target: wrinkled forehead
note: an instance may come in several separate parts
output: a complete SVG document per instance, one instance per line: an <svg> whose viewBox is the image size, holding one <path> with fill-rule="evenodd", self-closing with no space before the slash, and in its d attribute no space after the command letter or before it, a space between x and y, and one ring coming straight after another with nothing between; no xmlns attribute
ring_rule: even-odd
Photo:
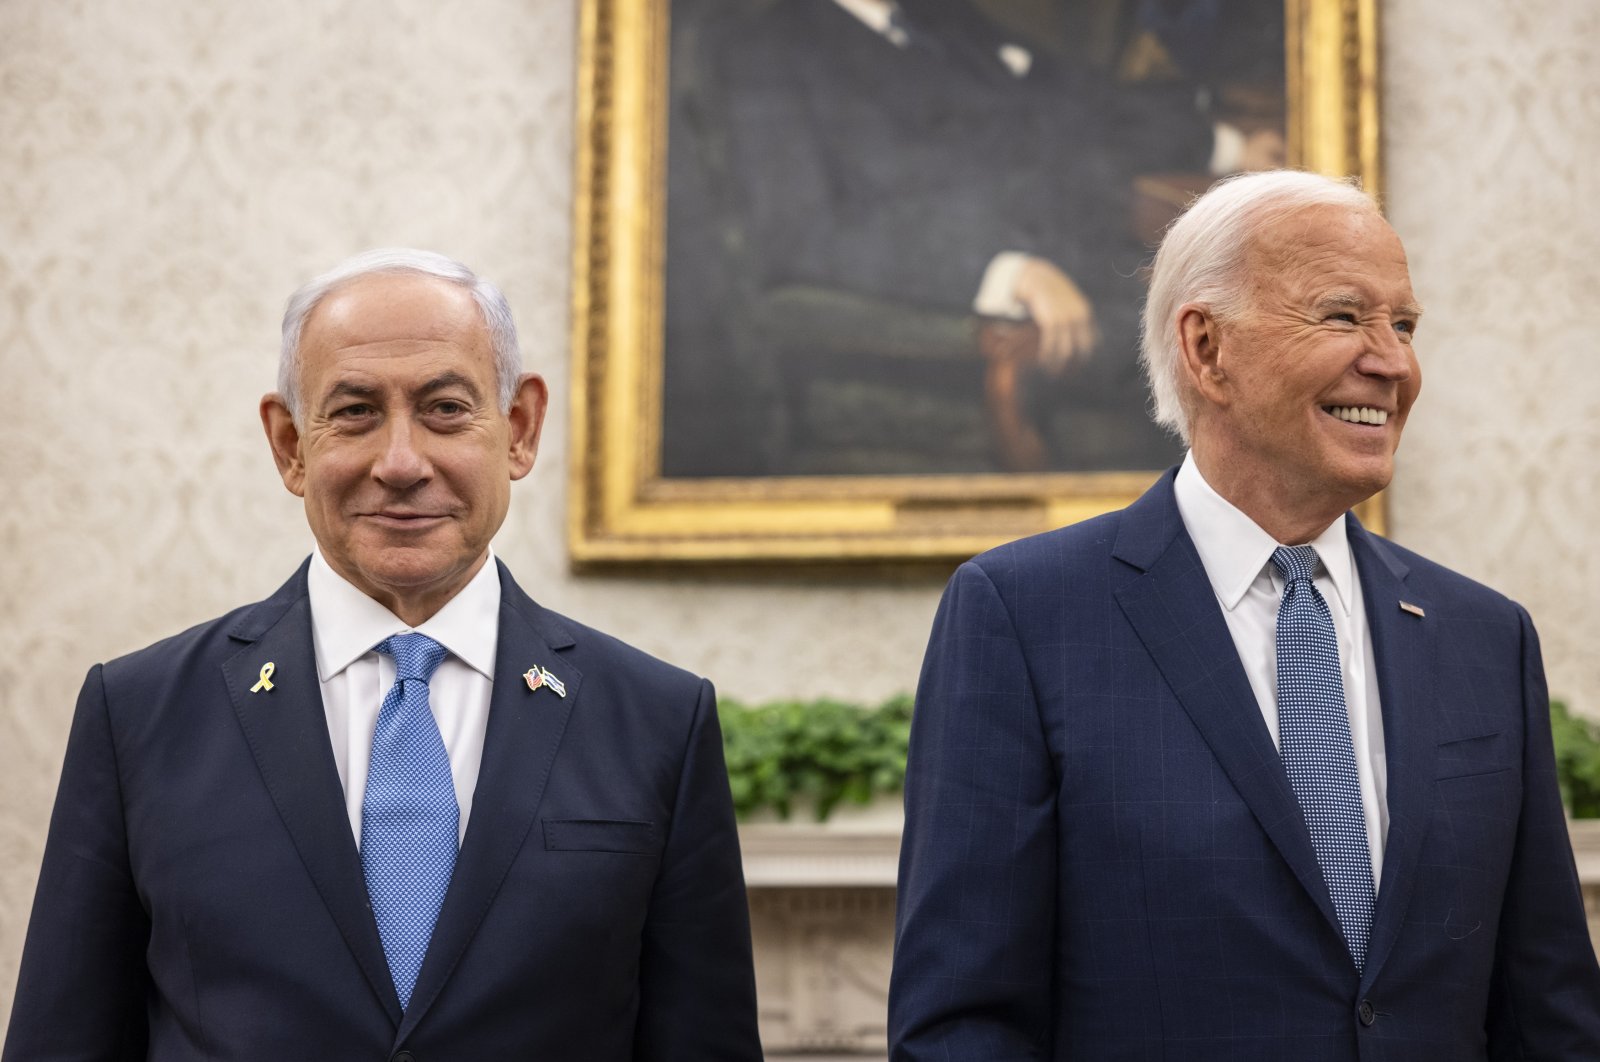
<svg viewBox="0 0 1600 1062"><path fill-rule="evenodd" d="M308 317L302 335L302 347L338 350L382 344L413 343L457 345L467 349L490 346L489 333L474 299L465 288L436 277L406 273L364 275L334 289L320 301Z"/></svg>
<svg viewBox="0 0 1600 1062"><path fill-rule="evenodd" d="M1409 294L1409 272L1404 248L1397 234L1377 210L1344 205L1320 204L1309 206L1263 224L1246 246L1243 263L1252 286L1298 285L1341 277L1347 279L1367 278L1386 288L1404 286Z"/></svg>

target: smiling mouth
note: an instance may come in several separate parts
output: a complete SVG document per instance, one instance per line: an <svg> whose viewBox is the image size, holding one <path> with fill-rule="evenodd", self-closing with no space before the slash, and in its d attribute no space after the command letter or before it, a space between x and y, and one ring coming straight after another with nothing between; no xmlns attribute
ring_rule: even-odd
<svg viewBox="0 0 1600 1062"><path fill-rule="evenodd" d="M1336 418L1347 423L1380 426L1386 424L1389 414L1386 410L1368 406L1322 406L1323 411Z"/></svg>
<svg viewBox="0 0 1600 1062"><path fill-rule="evenodd" d="M444 519L444 514L397 512L380 512L366 514L368 518L377 520L381 522L400 526L421 524Z"/></svg>

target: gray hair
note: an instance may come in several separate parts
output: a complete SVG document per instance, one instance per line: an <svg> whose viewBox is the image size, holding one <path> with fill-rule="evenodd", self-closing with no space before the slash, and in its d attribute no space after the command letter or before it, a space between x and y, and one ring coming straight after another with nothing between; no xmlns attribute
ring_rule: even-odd
<svg viewBox="0 0 1600 1062"><path fill-rule="evenodd" d="M478 276L464 264L434 252L401 248L375 249L353 256L302 286L289 298L282 322L282 334L277 387L297 426L301 421L299 345L306 320L325 297L354 280L374 274L408 273L434 277L467 289L481 313L490 338L495 365L497 392L502 413L510 410L522 371L522 361L514 322L506 298L492 282Z"/></svg>
<svg viewBox="0 0 1600 1062"><path fill-rule="evenodd" d="M1377 212L1378 204L1353 178L1342 180L1304 171L1277 170L1239 174L1221 181L1191 203L1166 231L1154 260L1151 281L1143 310L1140 359L1153 400L1155 421L1189 443L1190 418L1181 381L1177 319L1179 307L1192 302L1202 304L1219 320L1235 319L1244 309L1245 287L1242 272L1247 254L1257 235L1271 225L1303 209L1324 204Z"/></svg>

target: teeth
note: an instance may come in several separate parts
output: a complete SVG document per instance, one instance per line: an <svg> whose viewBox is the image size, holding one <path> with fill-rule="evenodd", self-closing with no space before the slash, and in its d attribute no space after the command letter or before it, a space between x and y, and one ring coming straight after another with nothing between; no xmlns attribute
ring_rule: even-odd
<svg viewBox="0 0 1600 1062"><path fill-rule="evenodd" d="M1384 425L1388 418L1388 412L1371 407L1325 407L1326 411L1334 417L1348 422L1375 425Z"/></svg>

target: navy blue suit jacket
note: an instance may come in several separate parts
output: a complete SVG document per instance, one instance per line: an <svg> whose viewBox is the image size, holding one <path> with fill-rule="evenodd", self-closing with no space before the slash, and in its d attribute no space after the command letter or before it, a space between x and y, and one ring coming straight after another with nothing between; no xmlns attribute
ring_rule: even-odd
<svg viewBox="0 0 1600 1062"><path fill-rule="evenodd" d="M1299 808L1195 548L1182 526L1169 474L1128 510L1004 546L962 566L950 583L936 620L918 693L908 780L890 1030L896 1062L1011 1059L1314 1062L1600 1058L1600 985L1554 775L1546 691L1536 636L1526 612L1506 598L1348 523L1371 626L1387 756L1389 827L1366 972L1359 976L1342 940Z"/></svg>
<svg viewBox="0 0 1600 1062"><path fill-rule="evenodd" d="M708 683L540 607L502 569L497 666L479 778L464 843L408 1010L401 1013L374 922L325 726L303 567L275 596L89 672L74 719L24 956L4 1060L386 1059L402 1050L418 1061L531 1059L581 1062L759 1060L746 899L712 689ZM520 673L541 664L564 683L566 696L528 688ZM272 690L251 691L265 662L275 663Z"/></svg>

